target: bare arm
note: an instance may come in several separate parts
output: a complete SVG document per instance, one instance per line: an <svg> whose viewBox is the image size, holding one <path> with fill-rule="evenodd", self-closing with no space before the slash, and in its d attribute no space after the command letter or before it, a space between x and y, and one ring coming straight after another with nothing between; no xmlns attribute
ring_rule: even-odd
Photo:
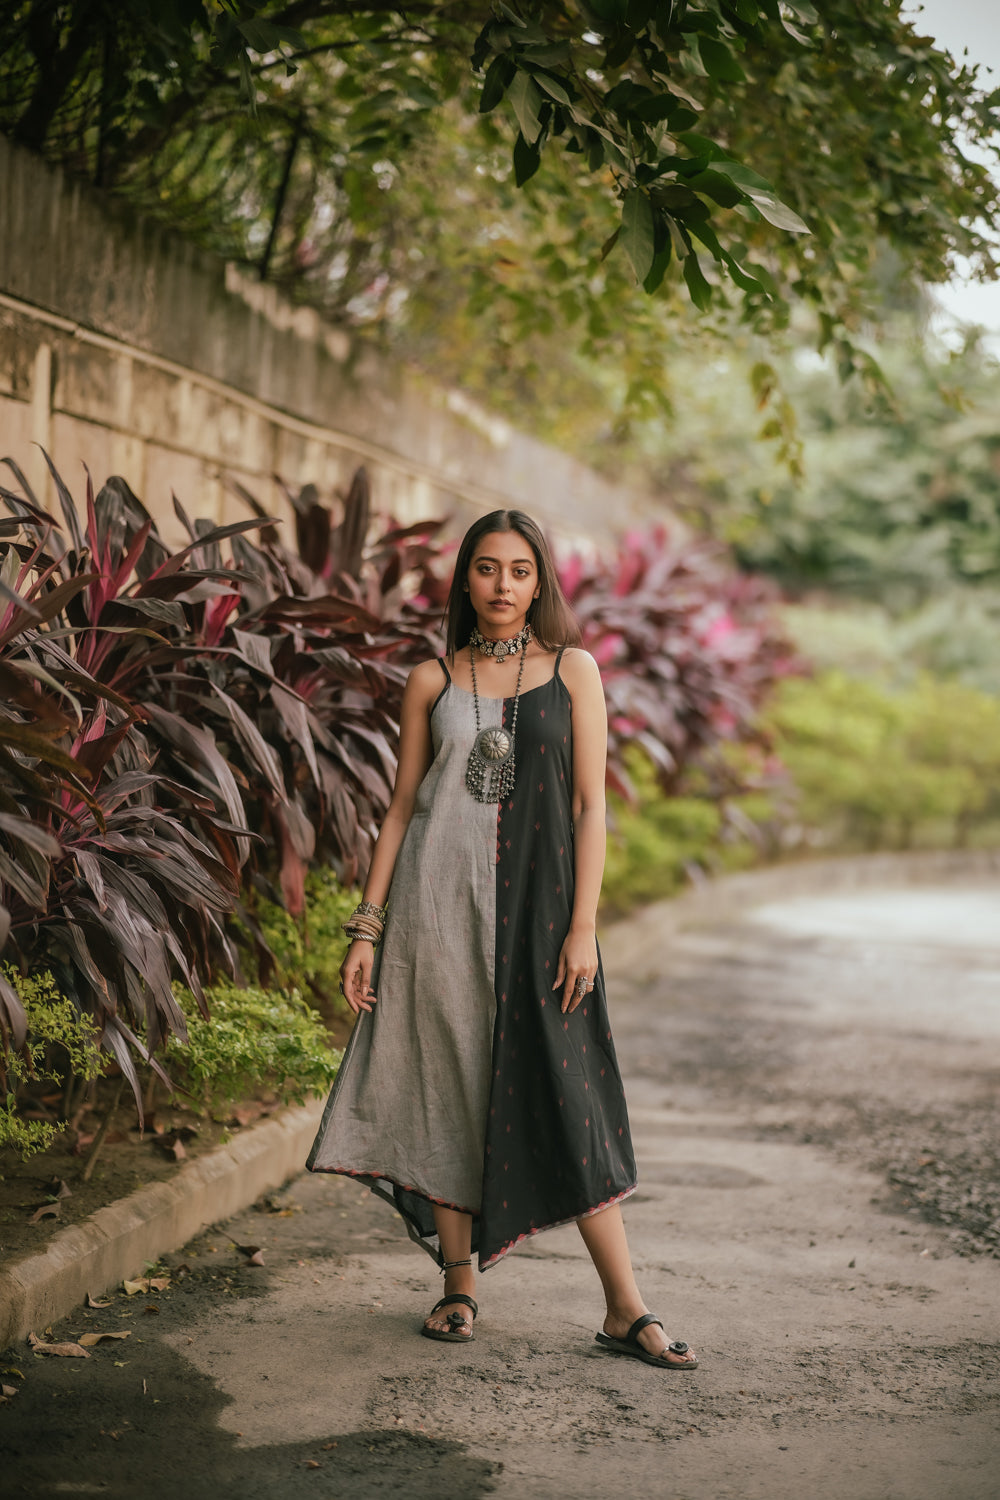
<svg viewBox="0 0 1000 1500"><path fill-rule="evenodd" d="M377 840L364 890L364 899L380 906L384 904L389 892L398 853L413 813L417 791L431 761L430 710L445 683L440 666L432 661L423 663L412 671L406 685L401 712L399 757L393 794ZM369 989L375 949L371 943L359 940L351 944L340 971L344 995L353 1011L370 1011L377 997Z"/></svg>
<svg viewBox="0 0 1000 1500"><path fill-rule="evenodd" d="M607 749L607 712L599 670L593 658L585 651L575 649L565 654L560 672L571 697L573 722L573 802L575 885L570 927L561 949L554 988L563 985L562 1012L573 1012L583 997L575 988L581 975L592 984L597 968L596 920L606 853L606 823L605 780Z"/></svg>

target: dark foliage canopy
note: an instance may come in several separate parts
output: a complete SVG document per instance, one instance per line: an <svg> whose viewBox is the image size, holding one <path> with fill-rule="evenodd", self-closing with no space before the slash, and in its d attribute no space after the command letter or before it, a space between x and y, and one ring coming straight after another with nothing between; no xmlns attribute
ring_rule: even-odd
<svg viewBox="0 0 1000 1500"><path fill-rule="evenodd" d="M626 334L619 321L635 283L668 299L687 297L701 311L732 303L764 333L782 325L792 304L812 307L818 343L835 348L844 375L866 363L854 335L874 307L866 277L879 244L893 247L903 279L941 280L958 254L986 275L996 269L998 190L984 162L995 149L998 98L900 16L900 1L716 0L514 0L352 4L327 0L19 0L0 17L0 130L131 200L348 322L426 325L447 294L499 302L498 330L513 321L506 355L539 316L573 325L583 346ZM420 349L448 366L444 337ZM482 317L482 340L500 336Z"/></svg>

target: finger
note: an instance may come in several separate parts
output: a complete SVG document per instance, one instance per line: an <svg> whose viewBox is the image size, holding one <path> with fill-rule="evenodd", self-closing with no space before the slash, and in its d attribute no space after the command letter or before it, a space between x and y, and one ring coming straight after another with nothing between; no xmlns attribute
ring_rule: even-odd
<svg viewBox="0 0 1000 1500"><path fill-rule="evenodd" d="M554 990L559 988L566 977L566 969L565 960L561 954L560 956L554 983L552 987Z"/></svg>

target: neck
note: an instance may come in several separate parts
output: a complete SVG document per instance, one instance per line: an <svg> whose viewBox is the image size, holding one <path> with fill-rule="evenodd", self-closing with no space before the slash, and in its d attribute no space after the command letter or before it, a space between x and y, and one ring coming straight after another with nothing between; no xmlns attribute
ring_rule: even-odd
<svg viewBox="0 0 1000 1500"><path fill-rule="evenodd" d="M519 623L505 624L501 625L481 620L477 618L476 629L481 637L490 641L509 640L514 639L522 633L526 624L526 618L522 618Z"/></svg>

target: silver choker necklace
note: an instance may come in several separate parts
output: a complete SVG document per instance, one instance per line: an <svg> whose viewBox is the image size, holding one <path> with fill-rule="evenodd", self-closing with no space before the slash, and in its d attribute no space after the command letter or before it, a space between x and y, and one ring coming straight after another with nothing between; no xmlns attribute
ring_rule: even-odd
<svg viewBox="0 0 1000 1500"><path fill-rule="evenodd" d="M532 629L527 621L521 631L515 636L507 640L494 640L484 637L477 627L473 627L469 644L480 651L483 655L492 657L500 663L519 651L523 651L532 637Z"/></svg>

